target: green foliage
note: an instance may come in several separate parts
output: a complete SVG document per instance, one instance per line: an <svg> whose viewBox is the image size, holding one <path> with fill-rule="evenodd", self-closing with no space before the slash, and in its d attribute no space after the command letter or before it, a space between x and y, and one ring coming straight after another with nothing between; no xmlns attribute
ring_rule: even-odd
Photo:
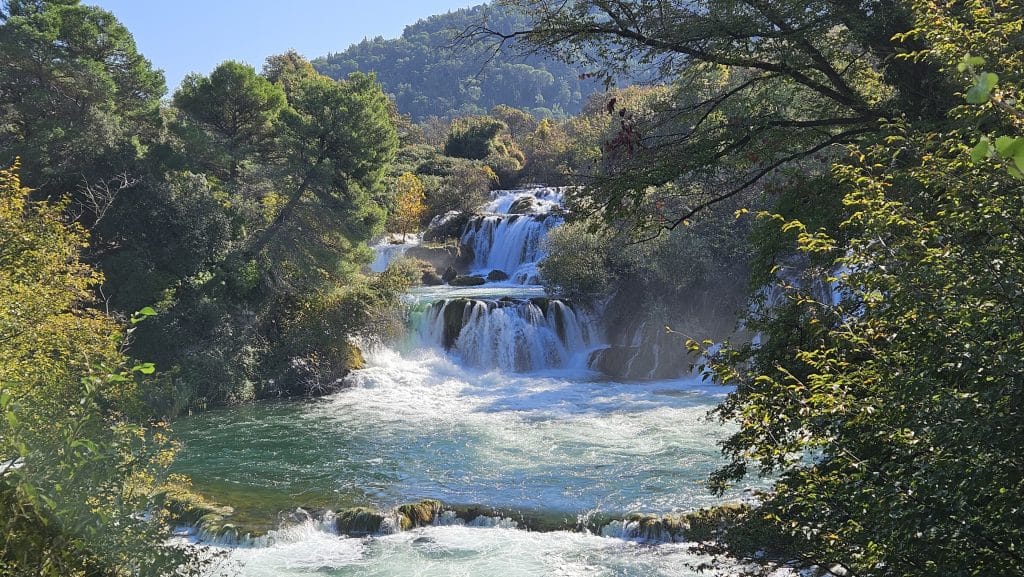
<svg viewBox="0 0 1024 577"><path fill-rule="evenodd" d="M1019 182L1005 164L979 159L968 143L1021 137L1021 117L995 100L1019 93L1024 71L1019 44L1024 15L1017 3L971 4L939 7L923 2L914 4L917 26L905 37L924 41L924 47L906 56L926 61L968 86L962 105L953 106L943 122L900 121L885 125L881 139L854 147L849 161L834 165L835 178L843 185L843 222L818 230L779 214L770 219L810 261L824 259L842 297L838 304L806 280L783 274L779 290L787 299L751 324L764 335L761 347L723 352L713 364L719 378L737 386L717 412L740 427L723 447L732 462L715 476L715 486L743 475L750 465L780 478L759 509L773 525L793 537L800 557L810 563L838 563L853 575L1013 574L1019 569L1022 516L1017 503L1024 492L1016 450L1024 440L1020 410L1022 394L1020 279L1024 277L1024 211ZM967 50L996 64L1000 94L986 87L989 98L972 97L980 79L964 75L982 62L962 55Z"/></svg>
<svg viewBox="0 0 1024 577"><path fill-rule="evenodd" d="M582 221L566 224L551 231L547 238L548 256L539 264L546 292L568 298L581 298L598 299L608 295L615 285L609 266L606 260L613 247L611 235L604 232L592 232Z"/></svg>
<svg viewBox="0 0 1024 577"><path fill-rule="evenodd" d="M238 177L240 163L268 154L274 150L276 122L286 103L284 91L267 79L257 75L253 67L235 61L227 61L219 65L207 78L193 73L185 78L174 96L174 105L186 113L187 117L207 130L211 137L211 150L203 165L210 171L223 179Z"/></svg>
<svg viewBox="0 0 1024 577"><path fill-rule="evenodd" d="M428 216L442 215L453 210L463 212L468 214L475 210L487 200L487 195L497 180L497 175L485 165L458 160L450 162L449 166L442 168L446 173L440 184L435 188L426 190L427 212Z"/></svg>
<svg viewBox="0 0 1024 577"><path fill-rule="evenodd" d="M705 208L746 192L786 166L806 172L831 145L848 143L877 130L879 118L906 116L940 118L950 102L931 63L891 57L898 49L891 36L911 26L903 3L864 4L828 3L811 6L803 2L694 2L651 0L628 0L546 3L529 0L503 1L534 17L534 28L517 36L526 51L544 49L569 62L576 62L610 80L628 72L655 72L673 93L646 109L609 99L602 106L613 123L614 135L602 141L599 164L588 172L585 209L599 213L613 227L628 222L648 235L660 228L675 228ZM500 40L483 25L476 36Z"/></svg>
<svg viewBox="0 0 1024 577"><path fill-rule="evenodd" d="M10 166L16 157L23 158L22 178L49 196L76 192L80 186L105 180L122 172L136 173L136 160L140 152L140 139L154 135L159 124L158 111L159 99L165 90L163 75L138 53L131 35L108 11L74 2L23 3L10 4L8 17L0 22L0 51L4 56L0 72L0 166ZM87 221L98 215L88 214Z"/></svg>
<svg viewBox="0 0 1024 577"><path fill-rule="evenodd" d="M670 325L689 334L724 336L734 328L745 299L750 255L747 223L732 219L732 214L721 211L704 215L693 224L643 243L630 242L627 235L610 231L585 220L569 223L552 231L548 237L548 255L540 265L545 291L566 298L594 301L613 296L604 313L609 325L623 331L634 329L644 318L657 326ZM626 336L615 331L614 336Z"/></svg>
<svg viewBox="0 0 1024 577"><path fill-rule="evenodd" d="M499 133L507 129L506 125L499 120L490 117L482 116L481 117L459 118L452 122L451 129L444 147L445 155L474 160L482 160L492 153Z"/></svg>
<svg viewBox="0 0 1024 577"><path fill-rule="evenodd" d="M80 226L62 224L62 206L29 201L29 191L22 187L15 170L1 170L0 177L0 285L4 306L0 308L0 339L5 345L0 367L0 573L48 576L195 574L199 568L193 553L165 544L170 534L161 504L148 498L154 484L164 473L173 452L165 432L158 427L145 428L132 419L143 415L136 376L153 373L152 363L131 364L121 350L125 331L109 318L87 308L91 290L102 277L78 259L88 240ZM149 510L154 515L144 518L138 513ZM144 309L136 319L152 314Z"/></svg>

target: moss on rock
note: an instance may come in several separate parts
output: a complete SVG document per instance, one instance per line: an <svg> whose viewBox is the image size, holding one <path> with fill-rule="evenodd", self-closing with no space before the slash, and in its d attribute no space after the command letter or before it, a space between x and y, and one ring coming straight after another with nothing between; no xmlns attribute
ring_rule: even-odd
<svg viewBox="0 0 1024 577"><path fill-rule="evenodd" d="M415 527L422 527L432 524L441 511L443 506L441 502L437 500L424 500L416 503L402 505L397 508L397 512L399 516L399 522L402 530L408 530Z"/></svg>
<svg viewBox="0 0 1024 577"><path fill-rule="evenodd" d="M366 536L380 532L385 516L381 513L373 509L365 507L358 507L354 508L346 509L337 512L335 522L337 533L352 536Z"/></svg>

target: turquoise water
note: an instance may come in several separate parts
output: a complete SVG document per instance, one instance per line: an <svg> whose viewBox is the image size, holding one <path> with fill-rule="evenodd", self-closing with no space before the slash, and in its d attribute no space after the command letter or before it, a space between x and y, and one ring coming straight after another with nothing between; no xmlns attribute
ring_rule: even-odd
<svg viewBox="0 0 1024 577"><path fill-rule="evenodd" d="M383 349L370 357L371 366L355 375L352 388L314 402L271 403L203 414L177 422L174 427L185 448L175 467L214 492L260 491L283 509L296 506L371 505L383 508L424 498L436 498L448 503L550 511L570 515L597 511L613 513L687 510L717 502L702 485L719 460L716 442L727 430L704 416L724 391L701 384L697 379L639 384L621 384L597 379L591 374L572 370L520 375L465 370L434 351L422 350L411 358Z"/></svg>

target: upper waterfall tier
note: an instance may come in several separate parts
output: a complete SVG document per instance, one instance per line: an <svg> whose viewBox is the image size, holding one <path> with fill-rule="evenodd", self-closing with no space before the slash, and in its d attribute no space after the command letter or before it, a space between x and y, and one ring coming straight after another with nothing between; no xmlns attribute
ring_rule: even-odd
<svg viewBox="0 0 1024 577"><path fill-rule="evenodd" d="M457 298L435 302L423 313L419 323L419 335L423 343L455 352L462 362L470 366L520 372L567 366L572 359L589 348L597 337L588 314L578 311L561 301L542 298L485 300Z"/></svg>
<svg viewBox="0 0 1024 577"><path fill-rule="evenodd" d="M473 256L472 270L484 275L494 270L499 270L509 275L512 282L520 284L539 284L537 265L545 255L544 239L549 231L563 222L564 188L537 188L531 189L496 192L489 203L483 207L484 213L471 219L465 228L460 242Z"/></svg>

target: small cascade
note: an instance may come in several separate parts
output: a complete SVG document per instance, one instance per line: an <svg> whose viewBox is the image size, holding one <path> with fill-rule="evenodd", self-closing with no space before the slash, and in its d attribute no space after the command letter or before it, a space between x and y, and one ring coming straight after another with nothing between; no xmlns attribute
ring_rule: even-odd
<svg viewBox="0 0 1024 577"><path fill-rule="evenodd" d="M464 363L476 367L523 372L566 366L576 353L586 350L596 337L589 315L558 300L536 298L523 300L506 297L498 300L483 300L463 298L447 299L434 303L425 312L419 326L420 339L424 344L441 347L458 355Z"/></svg>
<svg viewBox="0 0 1024 577"><path fill-rule="evenodd" d="M500 270L509 274L513 281L519 284L537 284L536 265L544 256L543 241L549 231L562 222L561 218L552 216L522 215L480 215L469 222L461 240L461 244L471 249L474 256L473 268L484 273L493 270Z"/></svg>
<svg viewBox="0 0 1024 577"><path fill-rule="evenodd" d="M537 265L545 255L543 242L548 232L563 223L564 188L539 188L526 190L500 191L494 193L491 201L482 208L483 214L472 217L467 224L460 241L465 250L475 255L471 268L477 273L485 276L491 271L498 270L508 274L512 283L521 284L539 284Z"/></svg>
<svg viewBox="0 0 1024 577"><path fill-rule="evenodd" d="M389 235L371 247L375 255L375 259L370 266L370 271L376 273L383 272L389 264L400 257L411 247L419 245L421 241L420 235L409 235L403 239L401 235Z"/></svg>

